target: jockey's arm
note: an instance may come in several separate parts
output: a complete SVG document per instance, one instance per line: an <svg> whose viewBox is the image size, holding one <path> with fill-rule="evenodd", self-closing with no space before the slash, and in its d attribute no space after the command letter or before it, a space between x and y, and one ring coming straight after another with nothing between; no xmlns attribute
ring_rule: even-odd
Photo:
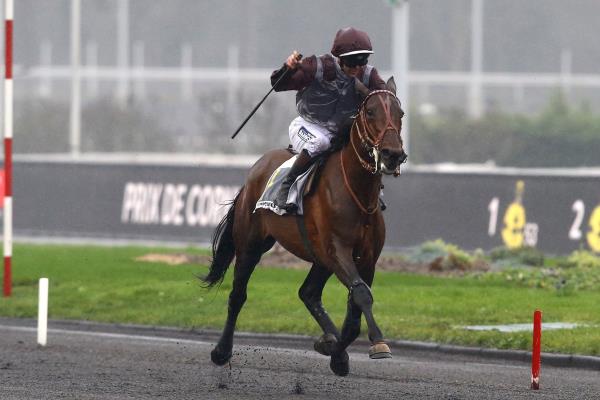
<svg viewBox="0 0 600 400"><path fill-rule="evenodd" d="M313 56L302 59L295 66L282 81L280 81L274 91L299 90L309 85L314 78L316 70L316 56ZM271 74L271 85L274 85L281 76L289 68L285 62L282 67Z"/></svg>

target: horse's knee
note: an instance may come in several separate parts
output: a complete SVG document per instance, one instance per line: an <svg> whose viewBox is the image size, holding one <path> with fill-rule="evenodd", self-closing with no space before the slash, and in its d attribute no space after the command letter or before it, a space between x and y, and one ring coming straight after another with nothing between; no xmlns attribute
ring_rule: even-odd
<svg viewBox="0 0 600 400"><path fill-rule="evenodd" d="M371 307L373 303L373 299L371 291L367 284L363 280L358 279L353 282L350 288L350 296L351 300L359 307L363 310Z"/></svg>

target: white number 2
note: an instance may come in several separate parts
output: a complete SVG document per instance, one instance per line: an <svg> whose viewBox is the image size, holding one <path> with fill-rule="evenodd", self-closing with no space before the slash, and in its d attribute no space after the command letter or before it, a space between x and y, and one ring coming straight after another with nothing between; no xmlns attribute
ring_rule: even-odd
<svg viewBox="0 0 600 400"><path fill-rule="evenodd" d="M578 240L582 238L582 233L580 228L584 217L585 211L585 206L582 200L579 199L574 202L572 206L572 210L575 214L575 218L571 227L569 231L569 239L574 240Z"/></svg>

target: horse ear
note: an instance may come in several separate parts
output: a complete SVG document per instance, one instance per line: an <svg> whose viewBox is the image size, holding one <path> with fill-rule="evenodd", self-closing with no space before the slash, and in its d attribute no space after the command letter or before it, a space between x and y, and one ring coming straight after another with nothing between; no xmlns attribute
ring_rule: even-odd
<svg viewBox="0 0 600 400"><path fill-rule="evenodd" d="M360 94L361 96L366 97L369 93L370 91L360 80L356 79L355 80L355 88L356 92Z"/></svg>
<svg viewBox="0 0 600 400"><path fill-rule="evenodd" d="M387 89L395 94L397 89L394 78L395 77L391 76L386 83L386 85Z"/></svg>

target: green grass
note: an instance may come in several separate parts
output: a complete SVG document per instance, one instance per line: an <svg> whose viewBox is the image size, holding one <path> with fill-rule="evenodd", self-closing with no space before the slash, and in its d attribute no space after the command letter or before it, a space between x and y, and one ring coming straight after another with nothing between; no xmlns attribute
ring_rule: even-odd
<svg viewBox="0 0 600 400"><path fill-rule="evenodd" d="M231 285L231 269L220 288L209 291L202 288L196 275L206 273L206 266L194 265L172 266L160 263L135 262L133 258L152 252L180 252L180 250L136 247L105 248L101 247L67 246L15 245L13 260L13 292L10 298L0 298L0 316L36 318L37 312L37 283L40 276L50 279L49 317L55 319L70 319L171 326L221 329L226 318L227 298ZM377 320L387 338L427 341L509 349L530 349L531 333L474 332L461 329L463 325L522 323L531 322L535 308L542 309L544 322L568 322L585 323L591 326L571 330L543 331L543 351L600 355L600 315L598 308L600 293L594 290L561 291L524 287L495 276L484 280L471 278L444 278L380 271L376 276L373 291L375 302L374 311ZM297 296L297 291L308 271L258 267L250 282L247 302L239 318L238 330L259 332L280 332L319 335L319 329ZM347 290L334 278L327 284L323 301L334 321L341 326L346 308ZM187 248L186 252L202 252Z"/></svg>

